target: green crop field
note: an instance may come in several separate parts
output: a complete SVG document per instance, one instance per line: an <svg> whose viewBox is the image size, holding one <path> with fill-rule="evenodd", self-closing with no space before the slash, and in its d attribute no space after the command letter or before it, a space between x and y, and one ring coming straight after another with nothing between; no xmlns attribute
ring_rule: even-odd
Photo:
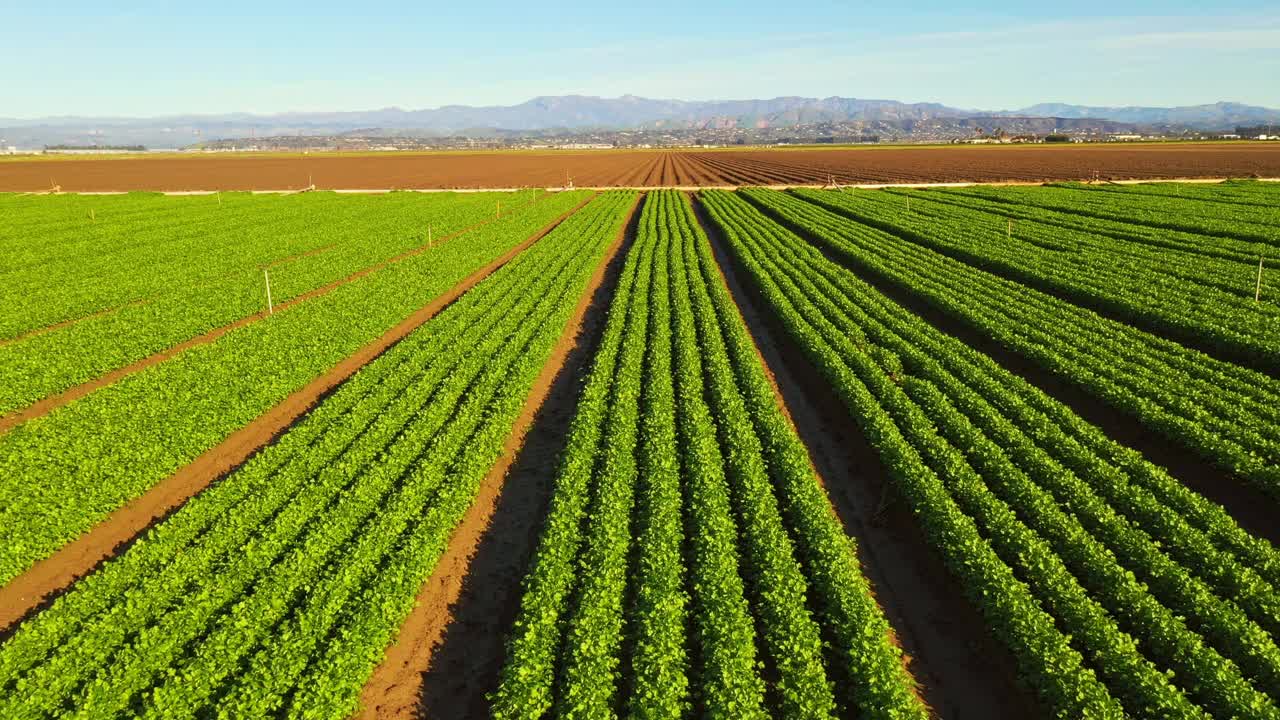
<svg viewBox="0 0 1280 720"><path fill-rule="evenodd" d="M1280 718L1280 184L1236 181L1219 184L1063 184L1028 187L469 193L0 195L0 718L615 718Z"/></svg>

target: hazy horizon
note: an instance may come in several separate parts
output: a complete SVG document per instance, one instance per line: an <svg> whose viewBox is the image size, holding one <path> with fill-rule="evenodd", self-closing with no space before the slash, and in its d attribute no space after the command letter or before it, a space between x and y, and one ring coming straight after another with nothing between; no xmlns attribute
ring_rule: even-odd
<svg viewBox="0 0 1280 720"><path fill-rule="evenodd" d="M68 118L114 120L161 120L175 118L222 117L244 115L267 119L275 117L308 114L364 113L391 111L415 112L432 111L451 106L468 107L513 107L544 97L581 97L608 100L619 100L628 96L657 101L729 103L738 101L769 100L787 97L811 97L815 99L838 97L871 101L895 101L907 104L941 104L959 110L1002 112L1018 111L1035 105L1050 105L1097 106L1093 104L1060 99L1039 100L1024 106L1003 108L956 105L925 99L914 100L897 98L838 95L804 96L793 95L747 98L677 98L641 96L631 93L614 96L600 96L568 92L560 95L531 97L515 102L483 105L460 103L428 107L410 107L393 105L380 107L338 107L316 110L293 110L258 112L233 109L221 112L179 113L164 113L153 115L108 115L72 114L26 117L3 115L4 119L24 121L56 120ZM1218 103L1234 103L1280 110L1280 106L1274 107L1257 103L1250 103L1228 98L1220 98L1178 106L1142 106L1147 107L1168 107L1211 106ZM1140 107L1133 103L1108 107Z"/></svg>
<svg viewBox="0 0 1280 720"><path fill-rule="evenodd" d="M961 108L1008 111L1047 101L1096 106L1185 106L1225 101L1280 107L1280 9L1260 12L1255 3L1227 0L1208 7L1185 0L1128 3L1119 17L1110 14L1114 4L1083 0L1064 10L1033 3L1022 7L970 8L933 0L900 7L821 1L787 13L762 2L691 4L657 0L638 7L576 2L546 5L502 1L475 12L462 5L436 9L393 1L369 13L334 3L283 2L264 6L231 0L214 8L139 1L123 12L85 1L0 10L0 20L12 29L0 51L0 63L25 69L6 79L0 117L26 120L62 116L143 118L179 115L268 114L402 108L514 105L536 96L576 95L696 100L835 96L938 103Z"/></svg>

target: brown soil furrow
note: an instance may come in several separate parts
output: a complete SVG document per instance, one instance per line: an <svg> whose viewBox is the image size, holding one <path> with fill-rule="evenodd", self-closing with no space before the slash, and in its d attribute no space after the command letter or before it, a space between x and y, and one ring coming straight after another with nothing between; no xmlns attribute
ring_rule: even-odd
<svg viewBox="0 0 1280 720"><path fill-rule="evenodd" d="M628 169L625 175L618 180L618 186L623 187L635 186L643 178L651 159L647 159Z"/></svg>
<svg viewBox="0 0 1280 720"><path fill-rule="evenodd" d="M662 187L669 184L666 178L671 159L672 152L662 152L659 164L657 165L655 178L653 184L656 187Z"/></svg>
<svg viewBox="0 0 1280 720"><path fill-rule="evenodd" d="M778 183L810 183L826 184L830 179L830 173L818 170L811 166L799 166L767 159L762 156L753 156L749 157L725 158L726 163L742 168L748 168L757 173L771 178Z"/></svg>
<svg viewBox="0 0 1280 720"><path fill-rule="evenodd" d="M310 250L299 253L272 261L267 264L267 267L272 268L297 260L318 255L331 250L337 246L336 242Z"/></svg>
<svg viewBox="0 0 1280 720"><path fill-rule="evenodd" d="M638 182L636 178L644 179L645 168L649 167L649 159L645 159L642 163L638 163L627 169L617 181L618 186L623 187L633 186Z"/></svg>
<svg viewBox="0 0 1280 720"><path fill-rule="evenodd" d="M58 331L85 321L106 316L120 311L124 308L149 303L150 299L137 299L117 306L108 308L78 317L69 319L31 330L8 339L0 339L0 347L24 341L36 337Z"/></svg>
<svg viewBox="0 0 1280 720"><path fill-rule="evenodd" d="M479 269L318 378L288 396L283 401L117 511L84 534L0 588L0 634L42 605L47 597L60 592L127 547L143 531L221 477L235 469L265 445L270 443L342 382L457 300L466 292L545 236L589 201L589 197L498 258Z"/></svg>
<svg viewBox="0 0 1280 720"><path fill-rule="evenodd" d="M664 153L664 164L662 178L662 186L674 186L679 184L679 180L677 175L675 166L678 153Z"/></svg>
<svg viewBox="0 0 1280 720"><path fill-rule="evenodd" d="M727 178L721 175L719 171L706 164L700 154L693 153L685 156L690 165L693 169L694 179L694 183L701 185L725 185L730 184Z"/></svg>
<svg viewBox="0 0 1280 720"><path fill-rule="evenodd" d="M782 159L772 156L763 156L744 158L740 161L766 172L774 172L791 179L827 184L833 179L839 180L842 174L837 171L830 171L815 164L803 165L789 163Z"/></svg>
<svg viewBox="0 0 1280 720"><path fill-rule="evenodd" d="M825 244L801 226L769 209L756 205L757 210L819 250L827 259L860 277L883 295L945 333L988 356L1007 371L1021 377L1089 423L1099 428L1111 440L1139 452L1149 461L1163 469L1185 486L1223 507L1243 529L1274 544L1280 544L1280 523L1275 522L1280 506L1277 502L1248 481L1218 467L1213 462L1182 444L1173 442L1134 417L1117 410L1100 397L1089 393L1033 360L1006 348L960 317L951 315L924 298L863 273L849 260L826 248Z"/></svg>
<svg viewBox="0 0 1280 720"><path fill-rule="evenodd" d="M656 187L661 187L667 185L666 178L667 168L670 158L670 152L663 152L660 156L659 161L655 167L655 171L650 184Z"/></svg>
<svg viewBox="0 0 1280 720"><path fill-rule="evenodd" d="M0 191L41 191L49 189L51 173L65 191L168 190L172 191L285 190L306 187L309 177L323 188L410 188L421 189L541 187L562 187L567 172L579 187L643 184L644 174L659 162L654 151L590 151L436 152L425 153L276 155L251 153L213 156L154 156L86 159L61 157L2 161L0 168ZM1147 178L1280 177L1280 144L1244 141L1237 143L1169 143L1145 145L1101 144L925 147L897 146L725 150L713 154L738 159L752 159L834 175L845 183L959 181L1064 180L1092 178L1095 171L1104 179ZM618 182L639 171L637 180Z"/></svg>
<svg viewBox="0 0 1280 720"><path fill-rule="evenodd" d="M761 184L776 184L797 182L804 179L796 178L786 173L781 173L762 165L756 161L736 158L715 158L720 163L731 172L739 176L758 179Z"/></svg>
<svg viewBox="0 0 1280 720"><path fill-rule="evenodd" d="M625 185L627 180L634 172L635 165L627 165L619 163L613 174L609 175L607 179L600 184L607 186L615 186L620 187ZM636 165L643 164L638 161Z"/></svg>
<svg viewBox="0 0 1280 720"><path fill-rule="evenodd" d="M655 155L655 160L651 165L648 173L641 184L646 187L655 187L660 186L662 171L667 155L666 151Z"/></svg>
<svg viewBox="0 0 1280 720"><path fill-rule="evenodd" d="M785 179L756 167L735 157L714 155L706 157L704 161L719 168L728 175L738 181L746 180L746 184L755 184L764 185L785 182Z"/></svg>
<svg viewBox="0 0 1280 720"><path fill-rule="evenodd" d="M752 346L770 384L777 405L784 415L789 426L799 435L798 425L775 374L758 341L753 333L752 338ZM730 290L731 297L735 296L732 287L742 288L736 284L731 286L724 264L729 261L728 255L723 255L723 239L717 236L717 242L722 246L719 251L713 246L713 254L716 258L715 268L724 287ZM686 197L694 211L699 223L710 241L713 232L719 233L716 226L694 199L692 193L686 193ZM810 467L824 489L828 489L829 485L825 474L814 460L814 449L807 447ZM741 304L735 297L734 306L744 326L749 326ZM889 630L891 642L898 647L903 647L892 626ZM904 654L903 667L911 674L911 657ZM924 698L920 693L919 680L913 676L917 696L924 702ZM760 317L753 317L751 323L761 323ZM838 518L840 518L833 505L830 510ZM811 412L811 408L802 408L807 412ZM877 605L881 604L877 597ZM805 420L812 422L811 418Z"/></svg>
<svg viewBox="0 0 1280 720"><path fill-rule="evenodd" d="M662 163L666 153L656 153L654 159L649 165L644 178L639 184L645 187L655 187L660 176Z"/></svg>
<svg viewBox="0 0 1280 720"><path fill-rule="evenodd" d="M778 183L778 178L761 173L740 163L736 163L729 159L704 155L699 158L704 164L719 171L732 185L768 185Z"/></svg>
<svg viewBox="0 0 1280 720"><path fill-rule="evenodd" d="M1016 666L1008 650L991 636L981 615L964 599L963 592L924 537L908 509L896 497L878 455L844 405L835 396L818 371L789 338L760 295L748 288L720 233L699 202L695 204L696 213L710 240L716 259L786 409L847 532L856 539L862 567L905 655L912 675L920 682L918 693L938 718L1029 718L1046 716L1030 692L1017 681Z"/></svg>
<svg viewBox="0 0 1280 720"><path fill-rule="evenodd" d="M627 171L618 181L617 185L627 187L636 186L642 183L647 174L649 169L654 161L652 153L644 156L643 161L639 162L635 165L630 167Z"/></svg>
<svg viewBox="0 0 1280 720"><path fill-rule="evenodd" d="M746 183L741 182L745 179L738 175L726 166L718 159L705 154L695 155L696 160L706 171L709 175L716 178L719 183L727 185L754 184L759 184L763 180L759 178L748 178Z"/></svg>
<svg viewBox="0 0 1280 720"><path fill-rule="evenodd" d="M697 172L697 168L690 155L682 153L678 153L674 155L675 165L677 169L677 185L686 186L693 186L698 185L701 181Z"/></svg>
<svg viewBox="0 0 1280 720"><path fill-rule="evenodd" d="M417 602L383 659L363 688L360 719L489 717L485 694L495 687L503 652L504 635L514 618L519 601L519 588L533 548L557 468L557 457L578 399L579 373L587 369L603 328L603 318L616 283L623 247L634 234L639 196L624 226L597 267L572 316L529 393L523 409L506 440L501 458L484 478L478 496L450 540L448 548L418 594Z"/></svg>
<svg viewBox="0 0 1280 720"><path fill-rule="evenodd" d="M148 304L158 297L154 296L132 300L116 306L28 331L12 338L0 339L0 347L22 341L69 327L78 323L112 314L126 308ZM336 247L335 243L271 261L266 267L273 268L283 264L329 251ZM198 284L186 286L190 288L206 288L238 273L230 272ZM3 432L3 425L0 425L0 432ZM286 304L282 302L282 307Z"/></svg>
<svg viewBox="0 0 1280 720"><path fill-rule="evenodd" d="M821 182L827 183L832 175L838 181L844 183L871 182L887 182L899 179L891 170L892 164L877 164L870 161L866 172L850 170L822 155L806 155L801 163L795 160L796 153L788 152L776 152L767 156L763 153L743 154L735 155L735 159L741 162L751 164L765 164L780 169L788 178L798 169L816 172ZM936 162L932 167L933 172L939 172Z"/></svg>
<svg viewBox="0 0 1280 720"><path fill-rule="evenodd" d="M214 329L82 384L45 398L19 411L0 417L0 435L27 421L44 415L137 372L170 359L189 349L210 343L232 331L268 317L265 311L248 316ZM307 301L327 294L340 287L393 264L420 254L442 243L453 239L493 222L496 218L490 218L365 268L340 279L275 305L276 311L285 311ZM584 205L585 200L561 219Z"/></svg>
<svg viewBox="0 0 1280 720"><path fill-rule="evenodd" d="M676 170L676 184L679 186L693 186L697 184L697 178L692 164L689 159L688 155L681 153L677 153L673 155L673 165Z"/></svg>
<svg viewBox="0 0 1280 720"><path fill-rule="evenodd" d="M117 312L125 308L146 304L154 300L156 296L149 297L132 300L113 307L107 308L74 318L69 319L31 330L11 338L0 339L0 346L20 342L30 338L56 331L84 321L101 317ZM274 260L267 264L267 267L273 267L296 260L326 252L336 247L335 243ZM220 275L203 283L188 287L207 287L236 273L232 272Z"/></svg>
<svg viewBox="0 0 1280 720"><path fill-rule="evenodd" d="M687 173L684 168L683 159L684 155L681 153L671 153L671 161L669 167L669 180L668 184L674 186L681 186L686 184L689 180Z"/></svg>

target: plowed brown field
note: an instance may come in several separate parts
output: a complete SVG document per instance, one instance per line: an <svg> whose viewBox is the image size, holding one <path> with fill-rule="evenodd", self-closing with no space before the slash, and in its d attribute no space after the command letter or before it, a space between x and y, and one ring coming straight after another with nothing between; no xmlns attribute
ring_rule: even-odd
<svg viewBox="0 0 1280 720"><path fill-rule="evenodd" d="M797 184L850 184L1019 181L1225 177L1280 177L1280 143L1242 142L1238 144L1188 144L1039 146L875 147L828 149L756 149L737 151L588 151L440 153L369 155L214 155L15 160L0 162L0 191L42 191L56 184L64 191L193 190L297 190L311 183L322 189L411 189L561 187L571 180L577 187Z"/></svg>

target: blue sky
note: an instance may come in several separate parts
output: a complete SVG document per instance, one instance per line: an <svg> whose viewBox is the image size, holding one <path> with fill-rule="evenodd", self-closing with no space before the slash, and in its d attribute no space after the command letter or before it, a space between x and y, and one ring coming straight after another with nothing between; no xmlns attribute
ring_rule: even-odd
<svg viewBox="0 0 1280 720"><path fill-rule="evenodd" d="M1012 109L1038 102L1093 104L1177 105L1232 100L1280 108L1280 3L1086 0L1005 5L949 2L697 2L451 2L437 8L422 2L333 3L317 2L40 2L0 0L0 67L0 117L28 118L55 115L138 116L196 113L350 110L396 106L413 109L450 104L514 104L538 95L578 94L703 99L830 95L938 102L969 108Z"/></svg>

